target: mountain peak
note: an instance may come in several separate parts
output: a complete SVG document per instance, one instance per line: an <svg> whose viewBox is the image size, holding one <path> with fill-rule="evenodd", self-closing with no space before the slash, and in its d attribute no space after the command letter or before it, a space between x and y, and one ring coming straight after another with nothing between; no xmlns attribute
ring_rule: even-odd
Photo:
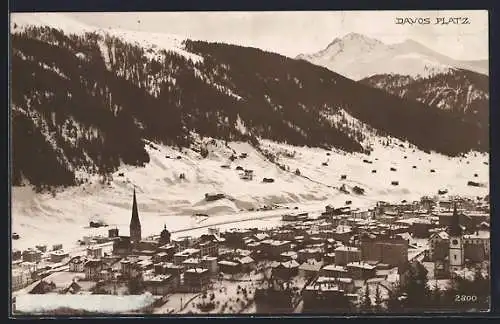
<svg viewBox="0 0 500 324"><path fill-rule="evenodd" d="M362 34L354 32L352 32L347 34L342 37L343 40L376 40L374 39Z"/></svg>
<svg viewBox="0 0 500 324"><path fill-rule="evenodd" d="M327 47L328 48L340 43L347 44L347 43L364 44L372 44L374 45L379 44L383 44L382 42L378 40L359 33L352 32L347 34L340 38L338 37L333 40Z"/></svg>

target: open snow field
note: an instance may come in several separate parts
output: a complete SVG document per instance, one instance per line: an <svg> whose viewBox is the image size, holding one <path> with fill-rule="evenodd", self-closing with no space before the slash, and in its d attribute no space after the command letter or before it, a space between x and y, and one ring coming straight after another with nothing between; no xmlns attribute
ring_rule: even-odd
<svg viewBox="0 0 500 324"><path fill-rule="evenodd" d="M107 228L88 228L89 220L101 220L120 229L121 235L128 235L128 228L131 215L132 195L135 185L143 236L159 234L164 225L176 235L196 235L206 232L206 227L214 225L220 228L249 227L270 227L279 223L281 217L288 209L278 209L267 211L249 211L249 209L278 204L283 207L299 206L301 210L319 213L328 204L343 206L346 200L352 200L352 207L369 208L379 200L394 201L419 199L423 195L436 195L438 189L448 189L449 193L473 196L484 196L489 193L487 155L470 153L466 158L450 158L435 153L430 154L407 148L388 148L376 143L371 155L345 153L305 147L295 147L263 140L261 147L278 155L278 162L289 166L290 171L283 171L247 143L232 142L226 147L222 141L214 141L215 145L207 144L209 155L204 159L196 151L185 149L181 152L173 148L154 144L146 146L152 160L144 168L124 166L114 174L109 184L102 184L96 175L85 185L59 190L55 196L49 193L37 194L29 187L14 187L12 191L12 231L20 234L21 238L12 242L15 249L23 249L40 244L64 243L66 249L85 235L98 234L107 235ZM356 185L365 189L365 195L347 194L341 193L338 189L343 183L349 191ZM237 166L255 171L252 181L241 179ZM205 193L224 193L227 198L210 202L204 201ZM248 158L239 158L232 162L228 159L232 154L239 155L247 152ZM484 183L485 187L467 187L468 180ZM274 183L262 183L263 177L275 179ZM292 158L280 153L294 151L296 155ZM399 181L399 186L392 186L390 181ZM303 176L293 174L297 167ZM185 173L185 179L178 179L181 173ZM340 180L341 175L347 175L347 180ZM209 216L192 216L201 213ZM392 166L397 171L389 171ZM239 224L234 222L248 220ZM372 164L364 163L368 159Z"/></svg>

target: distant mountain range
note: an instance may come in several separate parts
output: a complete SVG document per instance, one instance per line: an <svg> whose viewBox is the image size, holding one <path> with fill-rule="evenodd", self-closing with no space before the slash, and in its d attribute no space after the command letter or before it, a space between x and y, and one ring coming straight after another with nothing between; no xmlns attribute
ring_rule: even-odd
<svg viewBox="0 0 500 324"><path fill-rule="evenodd" d="M417 42L410 40L397 44L386 44L378 40L356 33L351 33L341 38L336 38L324 49L316 53L298 55L296 59L302 59L329 69L354 80L358 80L380 74L397 74L415 77L426 77L456 69L464 69L488 75L488 60L468 61L455 60L432 50Z"/></svg>
<svg viewBox="0 0 500 324"><path fill-rule="evenodd" d="M317 53L309 55L300 55L296 58L306 60L314 64L322 66L372 87L384 90L391 94L407 99L420 102L432 107L459 114L465 119L487 130L489 123L489 89L488 60L468 61L455 60L434 51L417 42L410 40L398 44L388 45L378 40L370 38L360 34L352 33L342 38L337 38L323 50Z"/></svg>
<svg viewBox="0 0 500 324"><path fill-rule="evenodd" d="M488 151L488 129L457 114L434 109L423 103L398 97L349 79L327 69L301 60L296 60L257 49L226 44L180 39L171 35L153 34L111 29L103 30L83 25L46 14L28 14L12 21L12 110L13 182L16 186L27 182L38 187L79 184L90 173L109 174L123 164L140 166L150 162L144 140L181 147L191 147L198 136L214 137L228 141L247 141L258 148L260 139L314 147L335 148L348 152L370 152L365 143L370 135L397 137L427 151L431 150L448 155L457 155L471 150ZM364 132L353 119L373 129L372 133Z"/></svg>
<svg viewBox="0 0 500 324"><path fill-rule="evenodd" d="M487 128L489 123L489 78L485 75L462 69L454 69L444 73L438 74L424 78L415 78L405 75L384 74L376 75L363 79L360 82L367 85L384 90L394 95L404 98L421 102L427 105L448 111L458 113L473 121L478 123L483 127Z"/></svg>

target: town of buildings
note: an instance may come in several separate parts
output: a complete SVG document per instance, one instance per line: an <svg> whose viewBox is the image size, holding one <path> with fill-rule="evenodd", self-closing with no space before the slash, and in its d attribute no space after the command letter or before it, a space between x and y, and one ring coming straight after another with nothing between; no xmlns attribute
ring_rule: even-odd
<svg viewBox="0 0 500 324"><path fill-rule="evenodd" d="M168 313L197 312L242 312L273 313L313 311L322 305L347 299L358 304L365 288L376 287L386 295L396 288L406 286L410 264L421 261L429 270L430 279L444 283L455 276L461 276L468 270L480 266L489 269L490 246L489 233L490 218L488 197L444 199L440 196L423 198L419 201L394 204L379 202L370 210L361 210L346 206L338 208L328 205L320 216L300 212L283 215L281 226L268 230L256 229L235 229L221 232L213 228L200 237L179 237L173 240L166 226L157 237L143 238L135 191L134 189L130 227L130 236L122 236L116 228L109 229L108 237L86 238L86 252L75 255L65 252L61 245L54 245L50 251L44 246L13 253L12 287L18 299L24 294L105 295L138 295L147 292L157 299L147 310ZM180 304L170 307L169 301L180 295ZM226 291L235 285L234 296Z"/></svg>

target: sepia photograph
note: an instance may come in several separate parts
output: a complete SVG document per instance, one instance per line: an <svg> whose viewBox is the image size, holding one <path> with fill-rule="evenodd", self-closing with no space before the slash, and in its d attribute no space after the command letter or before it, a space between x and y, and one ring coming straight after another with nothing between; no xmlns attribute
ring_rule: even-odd
<svg viewBox="0 0 500 324"><path fill-rule="evenodd" d="M490 311L489 43L487 10L379 11L39 12L10 13L10 177L11 187L10 236L10 307L12 316L182 316L247 315L457 313Z"/></svg>

